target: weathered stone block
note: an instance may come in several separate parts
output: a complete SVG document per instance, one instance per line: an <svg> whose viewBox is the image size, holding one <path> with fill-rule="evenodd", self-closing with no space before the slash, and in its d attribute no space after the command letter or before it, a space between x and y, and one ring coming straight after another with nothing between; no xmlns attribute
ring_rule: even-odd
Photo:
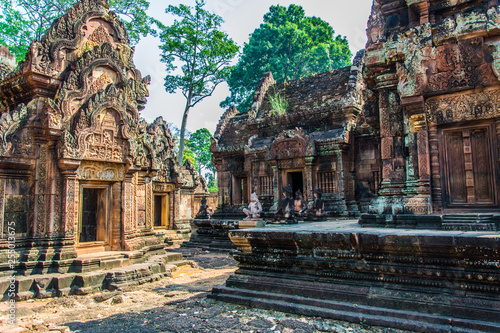
<svg viewBox="0 0 500 333"><path fill-rule="evenodd" d="M37 290L36 286L34 282L34 277L16 277L16 299L19 300L25 300L30 299L35 297Z"/></svg>
<svg viewBox="0 0 500 333"><path fill-rule="evenodd" d="M105 284L105 279L107 274L104 272L96 272L92 273L88 273L81 275L76 276L71 287L72 293L80 295L84 295L95 291L104 289L105 287L104 282Z"/></svg>

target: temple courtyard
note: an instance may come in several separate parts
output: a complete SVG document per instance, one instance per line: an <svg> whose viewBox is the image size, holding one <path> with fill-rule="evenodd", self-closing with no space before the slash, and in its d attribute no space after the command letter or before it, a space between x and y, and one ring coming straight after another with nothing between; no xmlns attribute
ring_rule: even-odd
<svg viewBox="0 0 500 333"><path fill-rule="evenodd" d="M155 282L111 292L107 291L81 296L74 295L65 297L32 300L17 303L18 327L0 325L0 331L4 333L39 332L65 333L74 332L123 332L127 333L156 332L270 332L293 333L334 332L344 333L365 332L408 332L401 330L371 326L361 323L351 323L316 317L307 317L275 311L258 309L217 301L207 297L215 286L221 285L236 269L236 263L228 253L210 253L199 248L174 250L180 253L193 264L190 268L173 272L172 277ZM1 321L6 320L7 308L6 303L1 303L0 308Z"/></svg>

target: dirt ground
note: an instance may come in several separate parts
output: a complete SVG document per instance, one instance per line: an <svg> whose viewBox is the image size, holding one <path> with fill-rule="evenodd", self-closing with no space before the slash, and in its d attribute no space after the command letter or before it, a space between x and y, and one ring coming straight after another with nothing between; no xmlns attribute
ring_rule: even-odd
<svg viewBox="0 0 500 333"><path fill-rule="evenodd" d="M108 333L121 332L129 333L170 332L188 333L193 332L207 333L218 332L247 332L302 333L325 332L405 332L405 331L354 324L319 318L306 317L224 303L207 298L212 288L223 283L236 270L235 261L226 253L210 253L197 249L176 249L175 252L183 252L185 259L195 262L194 268L181 270L172 278L166 278L156 282L128 288L114 292L105 292L82 296L75 296L18 302L16 308L17 326L7 325L7 302L0 303L0 333L43 332L59 333L76 332L87 333L102 332Z"/></svg>

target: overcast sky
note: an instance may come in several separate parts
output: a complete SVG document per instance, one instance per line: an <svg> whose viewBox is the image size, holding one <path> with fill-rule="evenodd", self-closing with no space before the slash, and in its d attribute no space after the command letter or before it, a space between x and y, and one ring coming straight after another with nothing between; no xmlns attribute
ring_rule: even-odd
<svg viewBox="0 0 500 333"><path fill-rule="evenodd" d="M364 48L366 41L366 27L371 8L372 0L294 0L207 0L207 9L220 15L225 21L223 28L234 41L241 47L247 42L250 34L262 23L264 14L268 12L269 6L278 4L286 7L292 3L303 6L307 16L317 16L330 23L337 34L347 37L353 56L358 51ZM165 75L165 66L160 61L159 38L146 37L137 46L134 60L137 68L142 72L143 76L150 75L152 79L149 89L150 95L146 108L141 115L150 122L160 115L167 121L180 128L181 119L185 104L185 100L181 93L173 94L166 93L163 86L163 82ZM219 103L229 95L227 84L220 84L213 95L200 102L195 108L191 109L187 129L193 132L200 128L207 128L213 133L224 110L219 107ZM167 24L171 23L173 19L164 13L169 4L177 5L181 3L193 5L195 0L150 0L150 7L149 14Z"/></svg>

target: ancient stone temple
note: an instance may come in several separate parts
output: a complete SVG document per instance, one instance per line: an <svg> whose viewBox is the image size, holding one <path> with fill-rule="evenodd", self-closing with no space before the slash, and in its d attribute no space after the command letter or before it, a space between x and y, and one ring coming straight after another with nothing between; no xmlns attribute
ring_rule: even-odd
<svg viewBox="0 0 500 333"><path fill-rule="evenodd" d="M372 212L395 214L418 214L460 212L490 211L499 209L499 165L500 111L498 107L500 95L499 47L500 41L498 1L375 1L367 32L368 38L365 60L367 89L366 110L374 115L370 124L379 135L382 170L379 198L373 201Z"/></svg>
<svg viewBox="0 0 500 333"><path fill-rule="evenodd" d="M248 202L250 192L257 191L267 210L274 210L282 196L281 189L286 184L302 191L310 203L313 188L322 188L328 215L356 215L360 213L372 213L364 219L371 223L377 219L403 214L436 214L493 212L499 210L499 148L500 128L498 102L500 85L498 15L497 1L381 1L375 1L367 32L368 39L364 59L356 58L354 66L283 84L275 84L270 75L263 78L254 95L254 104L248 112L241 113L234 109L228 110L221 119L212 150L219 175L220 207L227 210ZM289 105L281 116L269 101L280 95Z"/></svg>
<svg viewBox="0 0 500 333"><path fill-rule="evenodd" d="M140 111L144 109L148 92L149 77L143 78L133 62L134 49L130 47L128 36L123 25L115 14L109 11L106 1L81 0L51 26L41 40L33 42L24 61L15 66L7 51L0 48L0 233L0 252L7 250L7 232L10 221L15 223L16 248L22 268L37 265L41 267L52 260L66 260L89 253L108 251L150 251L164 248L166 241L175 236L175 231L188 227L181 219L191 219L191 212L182 211L182 201L190 200L199 189L206 190L194 168L178 166L174 153L174 143L166 122L160 118L150 125L140 118ZM65 261L66 269L73 263Z"/></svg>
<svg viewBox="0 0 500 333"><path fill-rule="evenodd" d="M283 186L290 184L295 192L299 190L312 202L314 188L320 187L323 192L327 211L333 215L360 214L356 199L354 159L356 153L355 140L357 126L361 126L363 107L362 95L363 83L361 75L361 52L356 58L353 66L344 68L283 84L276 84L270 72L261 81L254 95L254 103L248 112L240 113L234 108L227 111L222 117L216 132L212 148L214 164L218 171L220 210L229 210L241 211L242 205L246 206L249 202L250 194L254 192L258 194L265 210L276 210L281 199ZM376 159L376 144L370 144L364 154L371 156L372 164L362 171L370 175L376 174L379 169ZM289 104L284 112L274 109L271 100L279 96ZM373 193L377 190L372 183L372 187L367 186L362 192Z"/></svg>
<svg viewBox="0 0 500 333"><path fill-rule="evenodd" d="M222 206L238 204L247 197L247 186L265 192L254 179L266 175L275 190L286 181L296 184L293 172L301 172L306 195L310 196L308 175L312 175L313 186L327 187L319 174L333 171L338 198L330 197L330 213L333 205L352 213L358 209L362 214L359 221L331 221L276 228L230 231L229 235L240 251L235 257L239 262L239 270L227 280L226 286L214 288L212 296L217 299L258 307L375 325L395 327L424 332L500 332L500 216L499 212L500 69L500 3L495 0L375 0L368 26L368 42L363 60L353 66L362 72L362 80L353 81L359 91L351 93L356 106L326 116L330 123L314 123L314 109L307 98L326 88L322 85L299 97L300 102L282 116L273 116L259 122L259 110L266 110L266 99L256 90L254 108L247 114L227 113L221 120L214 156L221 174ZM328 133L337 143L322 151L323 140L313 138ZM334 134L336 129L350 131L349 140L342 141ZM309 89L315 79L330 73L303 80L302 91ZM301 164L299 147L305 147L305 162ZM341 78L329 82L329 87L343 84ZM272 131L275 125L281 128L282 137ZM292 141L303 137L303 146ZM293 123L300 127L291 134ZM341 91L340 98L345 99L347 91ZM352 120L334 123L343 117ZM272 151L275 144L280 144L278 151ZM356 77L352 68L350 82ZM270 169L265 173L259 163ZM292 101L295 94L285 95Z"/></svg>

